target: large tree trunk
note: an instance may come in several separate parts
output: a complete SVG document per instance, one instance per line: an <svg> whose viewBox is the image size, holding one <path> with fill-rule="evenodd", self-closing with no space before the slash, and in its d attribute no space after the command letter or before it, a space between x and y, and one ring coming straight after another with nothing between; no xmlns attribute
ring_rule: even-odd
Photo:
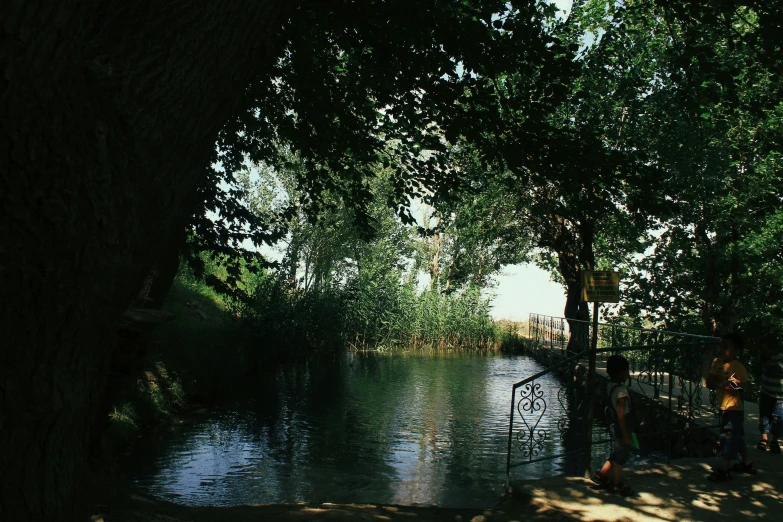
<svg viewBox="0 0 783 522"><path fill-rule="evenodd" d="M168 243L162 246L160 250L156 252L156 259L151 270L145 279L141 290L137 295L132 306L136 308L142 308L161 309L174 281L179 267L180 257L186 237L186 221L182 220L179 237L172 237Z"/></svg>
<svg viewBox="0 0 783 522"><path fill-rule="evenodd" d="M272 36L297 0L265 0L190 3L155 0L144 2L30 2L6 1L0 5L0 271L2 286L0 315L0 520L81 520L85 505L78 494L85 475L89 433L104 385L106 368L114 341L115 321L133 301L157 262L156 252L181 237L183 217L193 210L196 185L208 165L219 128L238 105L249 82L271 60Z"/></svg>
<svg viewBox="0 0 783 522"><path fill-rule="evenodd" d="M150 331L139 332L122 326L117 333L117 339L107 356L110 360L107 370L107 381L95 410L94 424L90 431L90 455L104 461L107 457L101 444L102 437L110 425L109 414L116 404L119 393L130 385L143 369L146 359ZM185 239L186 226L183 221L179 241L174 238L156 252L156 259L152 269L145 279L142 288L130 305L135 309L145 309L160 310L176 276L179 264L181 246Z"/></svg>
<svg viewBox="0 0 783 522"><path fill-rule="evenodd" d="M582 300L582 296L581 273L579 269L571 265L560 262L561 274L566 279L566 304L564 310L564 315L568 323L570 333L567 347L567 351L575 353L585 350L589 348L589 324L590 314L588 304ZM558 257L566 257L562 255Z"/></svg>
<svg viewBox="0 0 783 522"><path fill-rule="evenodd" d="M570 335L567 346L567 351L577 353L589 348L589 329L590 311L587 303L582 300L581 269L591 270L594 265L594 259L593 244L594 240L593 229L591 225L581 226L579 231L581 237L576 237L567 227L563 218L559 218L560 222L554 245L558 258L558 268L566 284L566 302L564 310L564 316L568 322Z"/></svg>

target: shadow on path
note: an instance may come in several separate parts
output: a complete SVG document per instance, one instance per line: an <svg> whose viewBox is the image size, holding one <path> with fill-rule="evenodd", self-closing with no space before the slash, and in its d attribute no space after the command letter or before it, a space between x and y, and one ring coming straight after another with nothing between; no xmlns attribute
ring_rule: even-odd
<svg viewBox="0 0 783 522"><path fill-rule="evenodd" d="M447 508L341 504L301 504L224 507L188 507L148 498L133 492L127 485L116 486L110 491L103 486L100 493L101 503L95 506L92 522L172 522L263 521L270 520L312 522L329 520L364 521L398 521L402 520L468 522L500 522L546 520L592 521L686 521L725 520L780 520L783 515L783 455L753 453L760 470L757 476L734 475L732 481L716 484L706 479L710 465L701 460L687 459L635 469L628 469L624 479L640 494L634 498L624 498L605 491L593 489L591 482L582 478L562 477L514 483L512 495L498 505L484 510Z"/></svg>
<svg viewBox="0 0 783 522"><path fill-rule="evenodd" d="M758 461L759 471L757 476L733 475L732 481L716 484L707 479L710 466L702 460L685 459L638 469L629 469L623 479L639 493L637 497L626 498L604 491L594 489L591 482L585 479L560 477L538 481L528 481L515 484L515 497L519 497L519 513L525 507L532 507L536 517L548 515L557 520L610 520L621 521L735 520L738 516L745 520L780 520L783 515L783 456L757 453L754 457Z"/></svg>

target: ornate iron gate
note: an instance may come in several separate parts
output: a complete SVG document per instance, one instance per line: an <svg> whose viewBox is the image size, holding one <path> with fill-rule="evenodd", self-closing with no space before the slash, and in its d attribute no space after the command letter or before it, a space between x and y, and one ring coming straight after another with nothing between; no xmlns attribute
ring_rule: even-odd
<svg viewBox="0 0 783 522"><path fill-rule="evenodd" d="M513 385L508 439L507 474L515 467L583 452L585 450L556 451L554 442L563 441L567 434L580 437L592 428L586 420L585 401L589 394L576 366L588 356L589 348L573 353L566 351L570 333L566 319L531 314L529 334L531 349L551 360L557 360L550 367ZM669 434L712 427L718 412L714 393L701 386L711 357L719 342L717 338L638 328L615 324L598 323L596 355L600 369L610 354L621 354L629 360L631 373L630 387L645 400L681 420L679 429L665 432ZM571 345L588 347L593 325L584 320L575 333L588 337ZM613 441L610 437L592 442L593 446ZM648 432L642 436L653 437L663 432Z"/></svg>

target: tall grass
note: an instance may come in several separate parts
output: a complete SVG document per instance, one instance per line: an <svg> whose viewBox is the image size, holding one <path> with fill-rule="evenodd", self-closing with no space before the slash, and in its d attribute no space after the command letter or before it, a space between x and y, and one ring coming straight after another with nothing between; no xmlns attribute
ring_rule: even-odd
<svg viewBox="0 0 783 522"><path fill-rule="evenodd" d="M496 350L517 348L519 334L514 329L499 325L489 315L490 302L481 296L480 289L472 286L447 294L434 290L417 291L416 280L399 268L366 262L363 267L337 283L307 291L278 277L276 272L243 270L240 283L244 296L240 299L219 294L183 266L177 281L191 292L196 292L226 311L223 328L229 329L231 341L245 360L248 356L254 365L271 360L291 358L318 351L336 351L345 347L357 350L437 349L442 350L464 349ZM224 277L224 270L218 262L207 266L207 276Z"/></svg>
<svg viewBox="0 0 783 522"><path fill-rule="evenodd" d="M256 353L267 357L282 358L296 356L304 353L338 348L342 343L342 333L344 297L341 293L330 289L305 292L301 289L278 280L273 274L263 273L254 276L253 291L246 300L235 300L229 306L235 318L234 327L240 331L241 344L240 349L245 353Z"/></svg>
<svg viewBox="0 0 783 522"><path fill-rule="evenodd" d="M230 305L238 320L237 325L244 333L243 351L248 352L263 352L291 356L307 352L338 349L346 346L358 350L391 350L401 348L439 348L499 349L510 334L493 322L489 314L489 302L481 297L478 287L446 295L432 290L417 293L414 281L403 281L400 273L389 271L368 276L361 273L342 284L306 292L299 288L285 284L269 273L259 274L250 299Z"/></svg>
<svg viewBox="0 0 783 522"><path fill-rule="evenodd" d="M347 317L346 331L353 337L347 340L348 345L356 349L393 349L402 347L451 349L455 348L494 349L500 339L500 330L489 317L489 302L481 298L479 289L469 288L462 292L445 295L431 289L417 294L412 284L399 284L386 287L381 296L375 288L360 288Z"/></svg>

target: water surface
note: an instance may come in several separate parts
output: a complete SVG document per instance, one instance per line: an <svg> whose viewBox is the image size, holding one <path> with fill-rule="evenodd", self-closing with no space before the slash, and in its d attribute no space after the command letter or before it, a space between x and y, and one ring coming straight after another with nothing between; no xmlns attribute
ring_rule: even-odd
<svg viewBox="0 0 783 522"><path fill-rule="evenodd" d="M193 424L174 428L165 437L138 445L123 466L138 488L160 498L193 505L233 505L293 502L368 502L455 507L480 507L495 504L504 487L511 384L544 368L530 357L469 354L407 354L390 355L352 354L278 369L264 377L259 377L248 397ZM575 463L555 459L524 466L523 477L536 478L560 473ZM556 408L557 377L551 375L542 379L550 408ZM564 442L553 431L541 456L561 453ZM552 428L556 418L544 416L540 428Z"/></svg>

